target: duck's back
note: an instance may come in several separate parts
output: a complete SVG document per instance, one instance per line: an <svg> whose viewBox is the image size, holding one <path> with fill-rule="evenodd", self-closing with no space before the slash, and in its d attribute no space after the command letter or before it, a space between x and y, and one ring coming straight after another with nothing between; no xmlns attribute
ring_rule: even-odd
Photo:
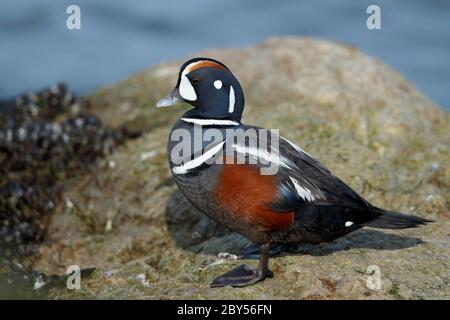
<svg viewBox="0 0 450 320"><path fill-rule="evenodd" d="M269 236L273 238L273 242L319 242L338 237L358 228L371 218L366 202L351 189L333 175L321 164L295 146L264 129L245 125L202 127L179 120L172 129L168 145L169 162L175 181L183 194L194 206L212 218L258 243ZM218 139L205 139L213 136ZM223 159L221 164L217 159Z"/></svg>

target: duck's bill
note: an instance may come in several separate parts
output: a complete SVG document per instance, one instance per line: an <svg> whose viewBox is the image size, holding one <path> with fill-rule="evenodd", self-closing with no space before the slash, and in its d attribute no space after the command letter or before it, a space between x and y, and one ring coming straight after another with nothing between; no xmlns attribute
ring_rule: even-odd
<svg viewBox="0 0 450 320"><path fill-rule="evenodd" d="M172 90L172 91L169 95L163 98L157 102L156 107L166 107L174 105L179 103L184 102L184 100L181 96L179 92L178 88L176 88Z"/></svg>

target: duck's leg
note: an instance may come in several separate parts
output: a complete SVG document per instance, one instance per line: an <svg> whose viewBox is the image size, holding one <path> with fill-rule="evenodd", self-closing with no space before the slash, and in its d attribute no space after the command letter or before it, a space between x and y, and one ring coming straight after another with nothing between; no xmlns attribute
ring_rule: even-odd
<svg viewBox="0 0 450 320"><path fill-rule="evenodd" d="M259 261L260 253L260 246L254 244L247 247L243 250L241 254L241 258L246 259L258 259ZM290 248L288 245L284 244L274 244L269 246L269 257L274 257L284 252L289 252Z"/></svg>
<svg viewBox="0 0 450 320"><path fill-rule="evenodd" d="M269 269L268 265L269 257L269 252L270 248L268 243L260 246L260 257L258 267L256 269L250 266L244 264L239 266L224 274L218 277L212 282L211 287L221 287L229 285L235 287L242 287L246 286L262 281L267 277L273 277L273 272Z"/></svg>

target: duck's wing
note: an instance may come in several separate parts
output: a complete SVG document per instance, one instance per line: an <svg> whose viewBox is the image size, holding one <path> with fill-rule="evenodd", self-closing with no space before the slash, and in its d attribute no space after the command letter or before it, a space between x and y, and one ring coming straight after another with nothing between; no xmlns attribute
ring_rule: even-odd
<svg viewBox="0 0 450 320"><path fill-rule="evenodd" d="M301 177L306 180L316 188L319 195L320 195L316 202L319 203L327 203L335 205L341 205L357 209L367 209L370 204L348 185L336 176L323 164L294 143L284 138L281 138L280 145L280 153L292 161L297 167L286 174L295 176L292 178Z"/></svg>
<svg viewBox="0 0 450 320"><path fill-rule="evenodd" d="M183 162L172 166L172 172L181 179L193 175L199 177L199 188L207 191L230 215L243 216L258 228L265 231L284 230L296 223L304 225L309 229L326 230L336 227L339 232L349 220L355 226L372 219L367 213L368 203L347 185L331 173L325 166L298 147L269 131L256 127L241 126L229 131L221 138L202 148L201 152L194 154ZM307 218L306 212L312 212ZM312 227L310 221L315 221ZM322 223L326 223L325 229Z"/></svg>
<svg viewBox="0 0 450 320"><path fill-rule="evenodd" d="M261 176L268 176L267 180L273 181L276 185L277 198L268 205L278 212L291 212L300 207L307 204L340 206L357 209L366 210L370 205L350 187L334 175L321 163L299 147L288 140L281 137L272 132L262 128L244 125L229 131L222 131L223 138L214 141L207 146L203 146L199 152L189 157L189 161L183 161L181 165L174 165L172 169L173 173L179 175L189 174L205 168L210 168L212 173L205 176L205 185L210 178L214 179L214 173L220 173L224 163L216 160L224 159L225 164L244 164L251 170L258 169Z"/></svg>
<svg viewBox="0 0 450 320"><path fill-rule="evenodd" d="M261 130L266 130L257 127L245 126L246 131L256 130L256 134L246 134L247 142L238 141L234 143L234 150L246 158L247 164L249 159L258 161L254 165L261 169L271 168L272 172L265 170L266 172L275 174L278 185L278 196L276 201L270 205L278 212L288 212L305 205L313 204L327 206L340 206L365 211L369 208L370 204L359 195L349 186L337 177L320 162L292 142L274 134L261 134Z"/></svg>

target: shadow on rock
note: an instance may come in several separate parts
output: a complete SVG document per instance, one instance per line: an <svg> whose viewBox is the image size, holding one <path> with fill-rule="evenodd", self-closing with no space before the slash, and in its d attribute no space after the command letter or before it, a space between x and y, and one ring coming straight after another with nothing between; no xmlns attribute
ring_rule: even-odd
<svg viewBox="0 0 450 320"><path fill-rule="evenodd" d="M231 231L225 227L220 225L206 216L190 204L178 190L171 194L166 204L165 217L169 232L179 247L198 253L216 255L222 252L227 252L236 254L241 252L244 247L250 245L249 241L241 235Z"/></svg>
<svg viewBox="0 0 450 320"><path fill-rule="evenodd" d="M355 249L394 250L409 248L424 243L421 239L417 238L387 233L371 229L361 229L348 235L331 242L316 245L308 244L297 245L293 246L284 244L271 246L271 256L284 255L299 255L308 254L314 256L325 256L340 251ZM248 259L255 259L259 258L259 248L255 245L251 245L242 250L242 257Z"/></svg>

